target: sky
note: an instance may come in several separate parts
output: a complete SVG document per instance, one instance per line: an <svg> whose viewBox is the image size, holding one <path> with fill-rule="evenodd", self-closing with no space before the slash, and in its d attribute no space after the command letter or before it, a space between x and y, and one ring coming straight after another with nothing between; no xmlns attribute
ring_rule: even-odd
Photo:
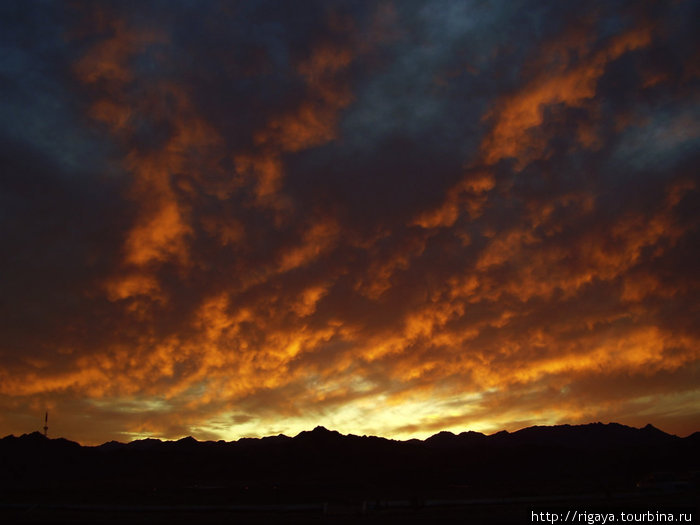
<svg viewBox="0 0 700 525"><path fill-rule="evenodd" d="M540 425L616 422L636 426L651 424L682 437L700 429L700 185L700 38L696 30L700 3L691 1L244 1L9 1L0 2L0 435L39 431L49 411L49 434L88 444L145 438L213 440L295 433L321 425L346 433L422 439L441 430L493 432Z"/></svg>

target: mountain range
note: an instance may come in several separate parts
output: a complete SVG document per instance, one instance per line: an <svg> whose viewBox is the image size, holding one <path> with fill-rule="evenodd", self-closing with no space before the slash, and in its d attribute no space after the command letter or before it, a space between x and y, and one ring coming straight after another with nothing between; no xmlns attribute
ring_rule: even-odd
<svg viewBox="0 0 700 525"><path fill-rule="evenodd" d="M0 487L41 487L57 483L90 481L91 486L117 480L127 483L149 483L155 486L172 485L192 486L202 484L233 487L268 484L298 486L318 482L324 485L348 485L361 490L369 485L437 487L470 486L475 493L497 489L511 492L526 482L531 491L569 487L573 489L634 486L644 476L657 471L691 471L700 469L700 432L683 438L668 434L650 425L643 428L635 428L614 423L573 426L530 427L512 433L504 431L489 435L473 432L440 432L424 440L399 441L372 436L344 435L320 426L292 437L282 435L259 438L244 438L231 442L198 441L191 437L173 441L146 439L123 443L112 441L95 447L83 446L65 439L49 439L37 432L16 437L8 436L0 440Z"/></svg>

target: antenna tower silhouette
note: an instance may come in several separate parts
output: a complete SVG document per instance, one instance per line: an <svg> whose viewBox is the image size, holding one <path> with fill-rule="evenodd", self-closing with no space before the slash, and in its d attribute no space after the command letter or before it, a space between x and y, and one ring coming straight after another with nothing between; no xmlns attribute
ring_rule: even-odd
<svg viewBox="0 0 700 525"><path fill-rule="evenodd" d="M45 424L43 428L45 437L48 437L48 411L46 411L45 416Z"/></svg>

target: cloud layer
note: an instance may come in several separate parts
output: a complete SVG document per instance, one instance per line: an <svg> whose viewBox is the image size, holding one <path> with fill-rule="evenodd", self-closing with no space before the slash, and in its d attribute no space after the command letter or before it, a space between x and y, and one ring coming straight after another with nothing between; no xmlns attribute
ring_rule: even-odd
<svg viewBox="0 0 700 525"><path fill-rule="evenodd" d="M684 435L698 429L700 204L699 43L692 23L700 14L695 3L600 2L581 5L534 2L318 2L296 6L286 2L152 2L138 8L122 3L4 3L1 14L0 243L0 434L38 429L45 408L51 412L50 431L86 443L146 436L224 438L297 431L321 424L351 433L422 437L443 429L494 431L530 425L602 420L654 425Z"/></svg>

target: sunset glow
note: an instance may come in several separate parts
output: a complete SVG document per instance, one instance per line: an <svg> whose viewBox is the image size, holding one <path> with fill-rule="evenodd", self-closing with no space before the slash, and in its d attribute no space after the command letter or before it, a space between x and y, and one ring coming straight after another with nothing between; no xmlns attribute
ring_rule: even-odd
<svg viewBox="0 0 700 525"><path fill-rule="evenodd" d="M345 433L424 438L441 430L493 432L529 426L600 421L654 426L682 436L700 429L700 178L700 47L698 2L530 2L144 2L3 2L0 8L1 123L0 228L0 435L38 431L48 408L50 434L89 444L146 437L224 439L298 432L320 425Z"/></svg>

